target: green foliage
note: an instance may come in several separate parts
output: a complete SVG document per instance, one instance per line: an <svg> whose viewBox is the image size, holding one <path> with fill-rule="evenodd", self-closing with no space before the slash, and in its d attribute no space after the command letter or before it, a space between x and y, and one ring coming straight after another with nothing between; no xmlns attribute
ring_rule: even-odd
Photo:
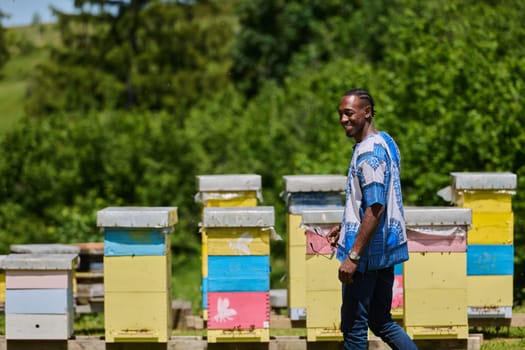
<svg viewBox="0 0 525 350"><path fill-rule="evenodd" d="M177 205L180 219L174 235L173 250L181 260L199 254L198 230L199 208L193 200L196 174L254 173L262 175L264 204L276 207L276 229L286 241L282 176L289 174L346 174L353 141L346 138L339 125L336 109L340 96L351 87L369 88L376 101L376 127L389 133L398 141L402 154L402 182L406 205L448 205L435 192L450 184L450 171L509 171L518 174L518 189L514 198L516 259L515 302L523 301L525 226L525 168L524 73L525 6L522 1L431 1L403 0L364 2L360 1L236 1L226 3L211 1L177 2L155 1L122 1L119 13L103 7L100 13L83 12L79 15L61 15L59 26L63 46L54 47L52 59L43 63L31 80L28 111L39 118L26 118L0 141L0 248L5 252L10 243L57 241L100 240L94 221L96 211L108 205ZM272 242L272 254L277 271L272 275L273 286L282 286L284 242ZM96 1L76 1L79 7Z"/></svg>
<svg viewBox="0 0 525 350"><path fill-rule="evenodd" d="M524 159L523 150L525 146L523 114L524 99L523 68L525 48L517 43L524 39L525 31L513 27L524 20L524 3L517 1L490 4L477 2L446 3L399 0L381 21L390 24L380 40L386 45L381 69L385 69L383 93L391 100L380 102L399 118L383 125L398 139L402 153L404 194L408 203L419 205L444 204L436 195L436 190L450 184L450 171L510 171L517 174L519 179L517 193L514 199L515 223L515 242L518 247L524 242L525 222L520 214L525 210L523 193ZM518 248L516 254L518 281L515 295L518 300L522 299L523 276L524 256Z"/></svg>
<svg viewBox="0 0 525 350"><path fill-rule="evenodd" d="M232 68L232 72L237 85L250 96L255 94L260 90L267 80L274 80L281 84L287 75L295 53L303 51L308 53L308 63L323 63L336 56L327 57L328 52L341 44L335 41L333 31L336 27L326 23L342 23L359 5L360 1L344 1L340 0L322 1L317 0L297 1L271 0L239 1L238 12L242 30L238 32L234 46L234 64Z"/></svg>
<svg viewBox="0 0 525 350"><path fill-rule="evenodd" d="M179 2L134 0L108 3L104 1L77 1L76 6L80 14L65 14L57 11L62 45L52 49L52 60L40 66L32 81L30 97L28 101L28 112L33 115L59 111L84 111L110 109L164 110L174 113L174 119L182 119L187 108L197 100L209 96L227 84L230 65L229 51L235 23L229 4L221 5L212 1L191 3ZM105 4L98 13L93 12L88 4Z"/></svg>
<svg viewBox="0 0 525 350"><path fill-rule="evenodd" d="M7 252L10 243L16 240L20 243L92 241L102 239L95 225L96 211L111 205L143 205L148 206L181 205L181 218L190 216L184 214L186 208L191 207L192 195L188 185L183 192L178 188L185 175L184 168L177 155L185 142L167 114L137 114L110 112L82 116L60 114L44 120L26 119L2 140L1 147L5 156L0 159L0 195L2 199L0 218L4 224L0 226L1 250ZM197 233L194 220L181 220L181 230L173 242L177 249L195 251L197 244L193 235Z"/></svg>
<svg viewBox="0 0 525 350"><path fill-rule="evenodd" d="M74 324L74 331L75 335L92 336L102 336L105 334L104 325L104 313L87 313L85 314L79 314L75 315Z"/></svg>

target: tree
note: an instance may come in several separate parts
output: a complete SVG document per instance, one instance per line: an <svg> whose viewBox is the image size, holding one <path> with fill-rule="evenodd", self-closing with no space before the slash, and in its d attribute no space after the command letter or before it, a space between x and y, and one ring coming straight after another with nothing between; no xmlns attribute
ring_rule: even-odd
<svg viewBox="0 0 525 350"><path fill-rule="evenodd" d="M25 243L94 241L101 239L95 220L97 211L107 206L129 205L148 206L163 206L174 205L180 207L181 222L177 225L181 232L172 240L176 249L196 251L198 246L195 236L198 232L197 223L187 212L193 207L194 185L183 156L189 142L173 121L169 113L96 112L85 115L78 113L61 113L48 118L25 118L16 128L5 135L0 142L0 149L3 155L0 160L0 251L6 252L11 242Z"/></svg>
<svg viewBox="0 0 525 350"><path fill-rule="evenodd" d="M187 108L199 98L204 98L225 86L229 80L227 73L230 67L229 46L235 21L228 6L220 6L219 2L209 1L181 2L177 1L143 0L121 1L84 0L74 3L79 13L67 14L56 11L62 41L62 45L53 49L51 61L41 66L31 86L28 110L32 115L60 110L77 111L112 109L166 110L174 113L175 117L183 118Z"/></svg>
<svg viewBox="0 0 525 350"><path fill-rule="evenodd" d="M306 70L317 70L330 61L345 58L363 58L370 61L379 61L382 56L382 44L378 40L379 35L388 24L376 20L392 6L389 1L353 1L333 0L329 1L315 0L296 0L292 1L276 0L249 0L240 2L238 11L241 28L236 36L233 55L234 62L232 70L233 76L238 86L249 95L255 95L267 79L273 79L280 85L291 75L299 75Z"/></svg>
<svg viewBox="0 0 525 350"><path fill-rule="evenodd" d="M32 17L31 24L33 26L38 26L42 25L42 20L40 14L37 12L35 12Z"/></svg>

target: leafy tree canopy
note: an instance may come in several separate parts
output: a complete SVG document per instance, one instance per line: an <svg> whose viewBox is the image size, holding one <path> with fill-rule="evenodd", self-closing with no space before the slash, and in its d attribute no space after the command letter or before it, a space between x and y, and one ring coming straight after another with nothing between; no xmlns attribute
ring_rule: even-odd
<svg viewBox="0 0 525 350"><path fill-rule="evenodd" d="M112 1L92 1L82 0L74 3L80 13L68 14L57 12L62 45L53 49L51 60L40 67L32 83L27 109L30 114L39 114L65 110L70 111L82 111L112 109L167 110L181 117L186 109L198 99L211 95L229 82L228 73L230 66L229 49L235 23L227 2L224 7L213 1L187 2L154 0Z"/></svg>

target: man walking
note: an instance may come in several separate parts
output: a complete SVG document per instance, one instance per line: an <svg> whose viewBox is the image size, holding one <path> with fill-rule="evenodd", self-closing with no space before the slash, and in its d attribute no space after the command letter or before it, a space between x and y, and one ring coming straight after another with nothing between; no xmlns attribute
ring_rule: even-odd
<svg viewBox="0 0 525 350"><path fill-rule="evenodd" d="M344 335L344 350L368 349L368 327L394 350L408 350L417 349L415 344L398 324L391 319L392 290L394 279L394 265L409 260L400 181L400 152L395 142L387 133L377 131L374 126L374 102L372 97L367 91L360 89L353 89L343 95L338 106L339 120L347 136L356 139L348 172L345 209L341 225L332 229L328 236L330 243L338 246L337 256L341 263L339 270L339 279L342 283L341 331Z"/></svg>

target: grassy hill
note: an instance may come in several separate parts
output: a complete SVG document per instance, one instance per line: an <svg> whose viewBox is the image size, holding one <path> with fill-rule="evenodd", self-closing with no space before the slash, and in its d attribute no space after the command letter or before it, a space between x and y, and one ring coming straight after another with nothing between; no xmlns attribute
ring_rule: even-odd
<svg viewBox="0 0 525 350"><path fill-rule="evenodd" d="M10 55L10 59L0 72L0 134L2 134L16 123L24 114L24 104L27 88L27 84L36 66L41 62L47 58L48 52L47 47L58 43L58 34L53 24L43 24L28 26L6 28L6 41Z"/></svg>

